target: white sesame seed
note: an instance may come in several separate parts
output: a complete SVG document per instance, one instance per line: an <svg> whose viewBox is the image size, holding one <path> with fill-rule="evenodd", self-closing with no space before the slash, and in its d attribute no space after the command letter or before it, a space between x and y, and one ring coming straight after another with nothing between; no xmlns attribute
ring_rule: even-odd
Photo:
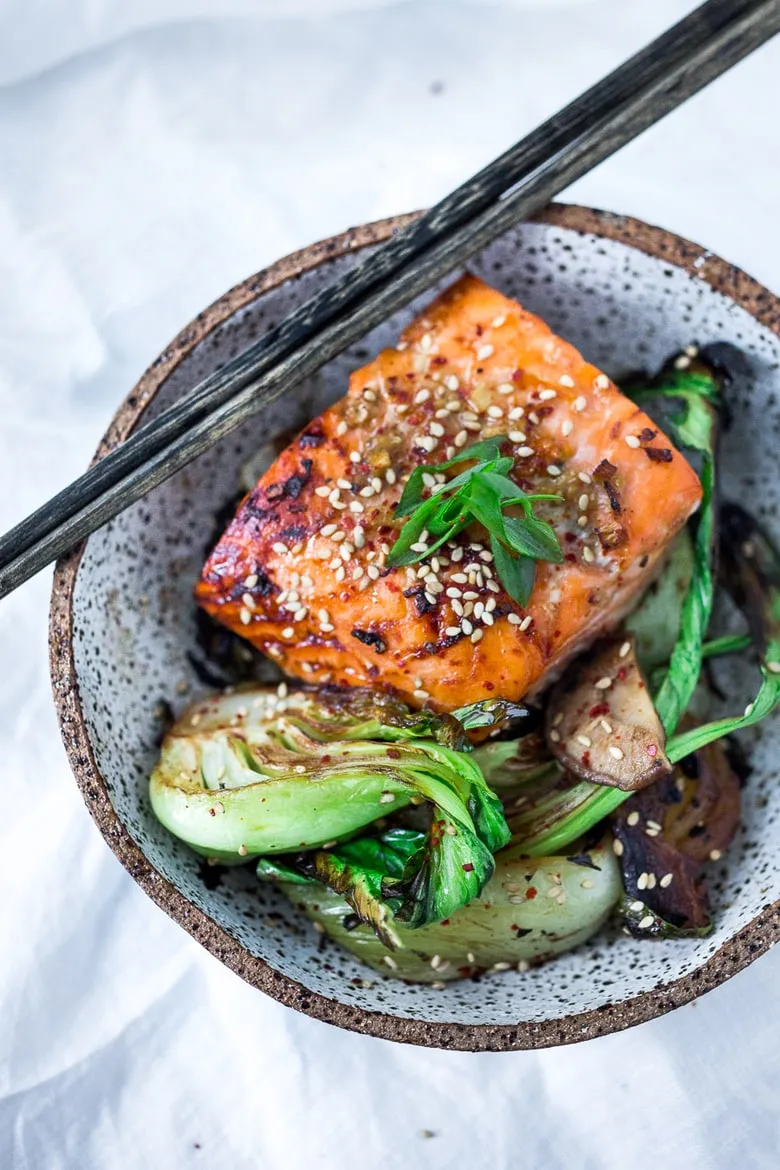
<svg viewBox="0 0 780 1170"><path fill-rule="evenodd" d="M659 884L661 887L666 888L670 885L672 881L674 876L672 872L668 872L660 879Z"/></svg>
<svg viewBox="0 0 780 1170"><path fill-rule="evenodd" d="M343 582L345 578L346 574L345 567L342 565L336 569L335 573L335 577L338 582Z"/></svg>
<svg viewBox="0 0 780 1170"><path fill-rule="evenodd" d="M507 619L510 624L518 626L520 625L523 619L519 615L515 613L511 613L507 615Z"/></svg>
<svg viewBox="0 0 780 1170"><path fill-rule="evenodd" d="M645 915L638 923L639 928L643 929L647 929L653 925L655 920L653 915Z"/></svg>
<svg viewBox="0 0 780 1170"><path fill-rule="evenodd" d="M559 379L559 384L564 387L570 388L574 387L575 383L572 377L567 374L562 374Z"/></svg>
<svg viewBox="0 0 780 1170"><path fill-rule="evenodd" d="M573 404L573 409L578 412L581 412L585 410L587 406L587 399L583 396L578 396L575 400Z"/></svg>
<svg viewBox="0 0 780 1170"><path fill-rule="evenodd" d="M396 483L397 477L395 472L392 468L388 468L385 473L385 478L387 483L392 486Z"/></svg>
<svg viewBox="0 0 780 1170"><path fill-rule="evenodd" d="M528 416L529 421L536 426L540 421L539 417L535 411L529 411Z"/></svg>
<svg viewBox="0 0 780 1170"><path fill-rule="evenodd" d="M476 644L482 639L483 635L483 631L480 629L475 629L471 635L471 640L472 644Z"/></svg>
<svg viewBox="0 0 780 1170"><path fill-rule="evenodd" d="M487 413L490 418L499 419L503 418L504 412L502 408L498 406L493 404L488 407Z"/></svg>
<svg viewBox="0 0 780 1170"><path fill-rule="evenodd" d="M430 399L430 390L424 388L417 393L414 398L414 403L418 405L424 403Z"/></svg>
<svg viewBox="0 0 780 1170"><path fill-rule="evenodd" d="M574 424L570 419L566 419L562 424L561 430L563 435L567 437L571 434L574 428Z"/></svg>
<svg viewBox="0 0 780 1170"><path fill-rule="evenodd" d="M532 448L528 446L523 446L518 448L517 453L518 457L528 457L534 454L534 452Z"/></svg>
<svg viewBox="0 0 780 1170"><path fill-rule="evenodd" d="M340 490L337 488L333 488L329 493L328 499L331 504L337 504L340 500Z"/></svg>
<svg viewBox="0 0 780 1170"><path fill-rule="evenodd" d="M767 661L766 666L767 670L772 673L780 673L780 662L774 661Z"/></svg>
<svg viewBox="0 0 780 1170"><path fill-rule="evenodd" d="M463 447L466 443L468 439L468 433L465 429L461 429L456 435L453 441L455 446L459 448Z"/></svg>
<svg viewBox="0 0 780 1170"><path fill-rule="evenodd" d="M380 799L380 803L385 804L393 803L395 799L395 795L389 792L381 793Z"/></svg>
<svg viewBox="0 0 780 1170"><path fill-rule="evenodd" d="M595 559L594 555L592 551L588 546L583 546L583 558L586 563L592 563Z"/></svg>
<svg viewBox="0 0 780 1170"><path fill-rule="evenodd" d="M492 626L494 623L494 618L492 613L486 611L483 613L482 620L484 625L488 626Z"/></svg>
<svg viewBox="0 0 780 1170"><path fill-rule="evenodd" d="M244 583L247 588L251 588L255 586L258 582L258 576L255 572L246 577Z"/></svg>
<svg viewBox="0 0 780 1170"><path fill-rule="evenodd" d="M405 403L395 405L396 413L400 415L405 413L409 410L409 405Z"/></svg>
<svg viewBox="0 0 780 1170"><path fill-rule="evenodd" d="M485 360L491 357L494 351L494 347L489 344L485 344L478 349L476 354L477 360Z"/></svg>
<svg viewBox="0 0 780 1170"><path fill-rule="evenodd" d="M526 434L521 431L510 431L508 435L509 440L515 443L524 443L526 439Z"/></svg>
<svg viewBox="0 0 780 1170"><path fill-rule="evenodd" d="M254 598L251 593L244 593L242 597L242 601L245 606L251 610L256 609L256 604Z"/></svg>
<svg viewBox="0 0 780 1170"><path fill-rule="evenodd" d="M605 719L600 719L600 725L601 729L608 735L613 733L613 728L611 724Z"/></svg>
<svg viewBox="0 0 780 1170"><path fill-rule="evenodd" d="M643 890L648 887L648 875L645 871L638 876L636 884L638 889Z"/></svg>
<svg viewBox="0 0 780 1170"><path fill-rule="evenodd" d="M624 758L624 754L622 750L618 747L611 744L608 749L610 754L616 761L620 761Z"/></svg>
<svg viewBox="0 0 780 1170"><path fill-rule="evenodd" d="M553 389L545 389L540 391L538 396L540 401L544 401L551 400L557 397L557 391Z"/></svg>
<svg viewBox="0 0 780 1170"><path fill-rule="evenodd" d="M623 658L627 656L631 649L631 645L630 641L625 641L621 646L619 650L619 657Z"/></svg>
<svg viewBox="0 0 780 1170"><path fill-rule="evenodd" d="M437 438L441 438L445 433L444 427L439 423L432 421L429 425L429 433Z"/></svg>
<svg viewBox="0 0 780 1170"><path fill-rule="evenodd" d="M352 576L352 581L359 581L364 575L364 570L362 566L358 565L353 569Z"/></svg>
<svg viewBox="0 0 780 1170"><path fill-rule="evenodd" d="M428 435L419 437L415 441L416 445L429 453L432 452L437 444L437 440L431 436Z"/></svg>
<svg viewBox="0 0 780 1170"><path fill-rule="evenodd" d="M506 315L500 315L493 319L492 323L492 327L499 328L505 324L506 320Z"/></svg>
<svg viewBox="0 0 780 1170"><path fill-rule="evenodd" d="M461 623L461 629L464 635L469 636L473 633L474 628L472 624L468 619L464 617Z"/></svg>
<svg viewBox="0 0 780 1170"><path fill-rule="evenodd" d="M245 607L241 607L239 614L240 620L242 624L246 625L250 624L251 620L251 612Z"/></svg>
<svg viewBox="0 0 780 1170"><path fill-rule="evenodd" d="M363 391L363 395L364 399L372 403L376 401L376 395L374 391L370 387L366 387Z"/></svg>
<svg viewBox="0 0 780 1170"><path fill-rule="evenodd" d="M576 735L576 741L584 747L589 748L592 746L592 741L589 736L583 735Z"/></svg>
<svg viewBox="0 0 780 1170"><path fill-rule="evenodd" d="M370 482L374 492L378 494L382 491L383 485L381 479L377 476L373 476Z"/></svg>
<svg viewBox="0 0 780 1170"><path fill-rule="evenodd" d="M548 465L546 469L548 475L555 478L561 475L561 469L559 466L552 464L554 465Z"/></svg>
<svg viewBox="0 0 780 1170"><path fill-rule="evenodd" d="M552 742L556 743L560 742L561 738L560 732L554 729L549 732L549 737Z"/></svg>
<svg viewBox="0 0 780 1170"><path fill-rule="evenodd" d="M281 630L282 637L287 638L291 638L295 635L294 627L288 626Z"/></svg>
<svg viewBox="0 0 780 1170"><path fill-rule="evenodd" d="M414 697L419 700L425 700L430 697L429 692L421 688L417 688L413 693Z"/></svg>
<svg viewBox="0 0 780 1170"><path fill-rule="evenodd" d="M609 689L612 685L612 679L605 676L596 681L594 684L595 689L602 690Z"/></svg>
<svg viewBox="0 0 780 1170"><path fill-rule="evenodd" d="M593 385L596 390L604 390L608 388L610 384L609 378L603 374L598 374L594 380Z"/></svg>
<svg viewBox="0 0 780 1170"><path fill-rule="evenodd" d="M519 628L522 633L531 626L533 619L531 615L527 615L520 624Z"/></svg>
<svg viewBox="0 0 780 1170"><path fill-rule="evenodd" d="M279 541L272 543L272 548L273 552L281 555L287 552L288 550L287 546L283 543Z"/></svg>
<svg viewBox="0 0 780 1170"><path fill-rule="evenodd" d="M357 500L352 500L349 505L349 510L354 514L360 514L365 511L365 507L361 502Z"/></svg>
<svg viewBox="0 0 780 1170"><path fill-rule="evenodd" d="M619 857L623 855L624 849L622 842L616 838L615 838L612 845L613 851L615 855Z"/></svg>
<svg viewBox="0 0 780 1170"><path fill-rule="evenodd" d="M454 626L449 626L445 628L445 632L446 636L450 637L454 637L458 636L461 632L460 627Z"/></svg>
<svg viewBox="0 0 780 1170"><path fill-rule="evenodd" d="M356 464L361 462L362 457L359 451L353 451L349 453L349 458L351 462Z"/></svg>
<svg viewBox="0 0 780 1170"><path fill-rule="evenodd" d="M506 396L512 394L514 391L514 386L510 383L501 383L497 389L499 394Z"/></svg>
<svg viewBox="0 0 780 1170"><path fill-rule="evenodd" d="M352 535L355 547L359 549L364 547L365 543L365 533L363 528L359 525L354 528Z"/></svg>
<svg viewBox="0 0 780 1170"><path fill-rule="evenodd" d="M468 578L466 574L461 572L457 572L459 573L452 574L452 581L453 581L459 584L468 584Z"/></svg>
<svg viewBox="0 0 780 1170"><path fill-rule="evenodd" d="M709 854L709 860L714 862L720 860L722 856L722 852L717 849L712 849Z"/></svg>
<svg viewBox="0 0 780 1170"><path fill-rule="evenodd" d="M457 376L453 374L446 376L444 383L447 389L454 392L458 390L460 384Z"/></svg>
<svg viewBox="0 0 780 1170"><path fill-rule="evenodd" d="M454 613L459 617L464 617L464 608L460 601L456 599L452 599L451 603L451 607Z"/></svg>
<svg viewBox="0 0 780 1170"><path fill-rule="evenodd" d="M592 480L591 476L587 473L583 472L579 472L578 477L581 482L587 485L592 484Z"/></svg>
<svg viewBox="0 0 780 1170"><path fill-rule="evenodd" d="M525 413L524 407L518 406L511 409L508 416L510 420L515 421L523 417Z"/></svg>
<svg viewBox="0 0 780 1170"><path fill-rule="evenodd" d="M689 367L691 363L690 358L686 355L681 355L675 359L674 366L677 369L685 369Z"/></svg>
<svg viewBox="0 0 780 1170"><path fill-rule="evenodd" d="M624 438L625 443L632 449L638 449L641 445L639 438L636 436L631 434L627 434Z"/></svg>
<svg viewBox="0 0 780 1170"><path fill-rule="evenodd" d="M380 574L379 568L375 565L369 565L366 570L368 575L370 579L375 580L379 578Z"/></svg>
<svg viewBox="0 0 780 1170"><path fill-rule="evenodd" d="M626 819L627 824L632 827L638 824L640 819L640 815L638 811L635 810L630 813Z"/></svg>
<svg viewBox="0 0 780 1170"><path fill-rule="evenodd" d="M496 600L494 597L490 597L485 604L485 612L491 613L495 610L496 606Z"/></svg>
<svg viewBox="0 0 780 1170"><path fill-rule="evenodd" d="M585 492L579 496L578 502L578 506L581 511L585 511L588 507L590 501L588 496Z"/></svg>

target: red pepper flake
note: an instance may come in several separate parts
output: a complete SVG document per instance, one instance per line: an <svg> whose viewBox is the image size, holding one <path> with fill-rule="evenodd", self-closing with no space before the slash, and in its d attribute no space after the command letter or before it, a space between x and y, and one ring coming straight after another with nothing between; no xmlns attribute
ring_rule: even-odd
<svg viewBox="0 0 780 1170"><path fill-rule="evenodd" d="M447 926L451 923L449 919L445 919L444 921L443 919L439 925L443 926Z"/></svg>
<svg viewBox="0 0 780 1170"><path fill-rule="evenodd" d="M473 872L474 868L473 864L469 862L463 863L462 868L463 871L468 873Z"/></svg>
<svg viewBox="0 0 780 1170"><path fill-rule="evenodd" d="M589 769L591 764L590 753L589 751L585 751L581 758L582 765L587 769Z"/></svg>
<svg viewBox="0 0 780 1170"><path fill-rule="evenodd" d="M603 704L598 704L590 708L589 715L592 719L609 713L610 709L608 704L602 703Z"/></svg>
<svg viewBox="0 0 780 1170"><path fill-rule="evenodd" d="M401 752L396 748L388 748L386 753L389 758L394 759L401 759Z"/></svg>
<svg viewBox="0 0 780 1170"><path fill-rule="evenodd" d="M535 886L530 886L527 890L525 895L527 900L533 900L538 895L538 891Z"/></svg>
<svg viewBox="0 0 780 1170"><path fill-rule="evenodd" d="M617 673L617 677L621 682L625 680L627 676L627 672L625 667L621 667Z"/></svg>

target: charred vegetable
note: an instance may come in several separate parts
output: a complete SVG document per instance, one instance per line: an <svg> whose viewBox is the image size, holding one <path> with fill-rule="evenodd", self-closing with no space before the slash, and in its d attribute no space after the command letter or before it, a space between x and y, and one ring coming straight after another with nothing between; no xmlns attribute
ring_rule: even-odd
<svg viewBox="0 0 780 1170"><path fill-rule="evenodd" d="M163 741L161 760L151 777L150 794L155 814L170 831L199 851L222 860L237 861L244 857L309 850L347 838L377 819L408 804L428 804L432 811L431 825L404 868L403 882L394 886L395 872L373 869L375 857L329 853L321 848L303 864L366 909L366 918L382 928L386 895L401 918L415 926L451 912L477 894L494 869L492 855L510 837L499 801L490 791L470 756L447 744L465 745L459 725L450 718L412 712L389 698L364 692L298 692L282 697L266 688L213 697L184 714Z"/></svg>
<svg viewBox="0 0 780 1170"><path fill-rule="evenodd" d="M633 638L623 636L605 641L573 664L553 691L547 706L547 738L550 749L565 769L581 779L621 789L628 792L643 788L671 772L671 766L664 752L664 731L637 662Z"/></svg>
<svg viewBox="0 0 780 1170"><path fill-rule="evenodd" d="M669 777L631 797L612 817L611 826L618 842L626 892L638 913L643 904L653 921L641 926L642 919L629 914L629 926L641 933L661 934L666 924L676 932L689 931L700 933L710 926L702 867L709 860L718 860L730 843L740 822L740 782L730 763L724 744L718 741L690 757Z"/></svg>
<svg viewBox="0 0 780 1170"><path fill-rule="evenodd" d="M618 865L608 841L580 855L527 859L512 845L496 856L496 871L478 899L452 914L448 920L412 931L398 923L393 924L401 948L391 952L369 928L357 924L348 903L318 883L281 883L290 900L325 930L326 934L382 974L422 982L450 981L488 969L500 970L559 954L585 941L603 924L620 897L622 890Z"/></svg>

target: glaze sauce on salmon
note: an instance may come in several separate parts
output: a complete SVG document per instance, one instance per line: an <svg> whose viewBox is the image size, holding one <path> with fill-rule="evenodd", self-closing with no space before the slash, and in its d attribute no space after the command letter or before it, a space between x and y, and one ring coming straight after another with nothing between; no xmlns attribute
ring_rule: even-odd
<svg viewBox="0 0 780 1170"><path fill-rule="evenodd" d="M617 624L652 578L666 547L701 501L701 488L695 472L663 433L602 373L532 313L475 277L467 274L436 299L405 331L398 344L352 374L347 394L304 429L249 493L207 561L195 593L200 606L276 661L287 674L314 684L365 685L393 690L416 706L426 703L442 711L488 697L521 698L540 690L585 643ZM515 458L512 478L528 492L557 492L564 502L536 504L536 514L554 526L565 555L562 565L540 562L529 605L522 609L505 593L494 572L485 533L476 525L420 564L388 570L384 561L401 528L393 515L407 477L417 465L442 463L466 446L496 434L508 436L502 452Z"/></svg>

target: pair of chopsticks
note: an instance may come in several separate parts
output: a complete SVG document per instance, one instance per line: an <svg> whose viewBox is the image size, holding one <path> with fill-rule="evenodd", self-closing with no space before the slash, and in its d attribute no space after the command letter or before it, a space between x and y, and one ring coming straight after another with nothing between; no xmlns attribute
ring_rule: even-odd
<svg viewBox="0 0 780 1170"><path fill-rule="evenodd" d="M780 31L780 0L709 0L567 106L315 296L233 361L201 382L179 402L137 430L130 438L0 539L0 598L8 593L196 457L251 416L338 354L414 297L459 266L517 222L541 209L549 200Z"/></svg>

